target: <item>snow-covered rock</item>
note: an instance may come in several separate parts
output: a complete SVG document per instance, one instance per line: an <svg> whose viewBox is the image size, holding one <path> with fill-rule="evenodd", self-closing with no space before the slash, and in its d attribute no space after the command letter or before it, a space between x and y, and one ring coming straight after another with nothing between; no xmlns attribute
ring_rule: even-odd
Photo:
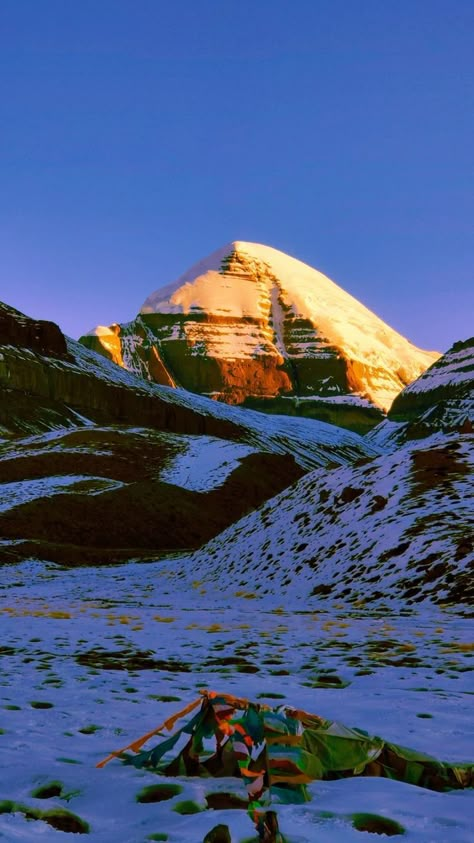
<svg viewBox="0 0 474 843"><path fill-rule="evenodd" d="M228 244L194 266L173 283L159 289L146 300L136 321L120 327L123 366L160 383L176 384L230 403L241 403L247 398L272 399L283 394L316 398L321 402L336 397L344 400L338 409L342 418L345 406L354 398L354 407L360 408L360 397L367 399L372 407L387 410L396 395L430 365L440 355L418 349L326 276L298 260L270 247L236 240ZM108 338L100 332L93 337L80 338L82 342L111 358Z"/></svg>
<svg viewBox="0 0 474 843"><path fill-rule="evenodd" d="M438 431L452 431L471 432L474 424L474 337L465 341L456 342L453 347L415 381L404 389L396 398L389 412L389 418L381 422L366 435L366 441L383 450L392 450L408 440L424 438Z"/></svg>
<svg viewBox="0 0 474 843"><path fill-rule="evenodd" d="M404 389L395 399L390 411L390 418L411 420L415 417L425 420L429 424L442 428L447 426L456 427L468 421L474 422L474 337L457 343L418 378Z"/></svg>

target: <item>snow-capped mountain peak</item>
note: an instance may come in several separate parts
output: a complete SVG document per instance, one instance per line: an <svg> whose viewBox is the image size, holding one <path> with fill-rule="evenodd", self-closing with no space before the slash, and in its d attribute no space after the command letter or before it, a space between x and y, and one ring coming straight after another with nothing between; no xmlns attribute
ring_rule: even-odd
<svg viewBox="0 0 474 843"><path fill-rule="evenodd" d="M136 320L140 362L132 355L123 354L124 364L141 371L145 360L150 379L157 379L150 366L149 351L160 359L170 380L189 389L238 404L248 398L265 399L288 395L314 398L319 401L344 396L350 404L352 396L368 399L372 406L387 410L398 393L440 356L436 352L421 351L324 274L304 263L272 247L243 241L232 241L194 265L174 282L159 288L146 299Z"/></svg>

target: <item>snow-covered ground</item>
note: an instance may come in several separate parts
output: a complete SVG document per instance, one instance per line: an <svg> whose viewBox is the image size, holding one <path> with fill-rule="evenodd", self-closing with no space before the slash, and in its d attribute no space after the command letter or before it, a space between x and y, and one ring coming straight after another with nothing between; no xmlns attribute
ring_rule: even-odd
<svg viewBox="0 0 474 843"><path fill-rule="evenodd" d="M154 727L189 702L205 687L263 700L272 705L287 702L450 761L472 761L474 754L472 711L472 619L449 610L428 608L380 610L321 603L293 610L283 595L262 600L244 591L229 577L208 591L199 581L178 588L172 573L180 560L171 558L158 563L107 568L68 570L32 562L0 569L0 740L2 767L0 794L0 812L0 839L7 841L61 840L65 833L24 815L64 808L88 823L90 843L139 843L146 840L168 840L172 843L200 843L209 829L222 822L230 827L233 843L253 840L250 822L243 810L206 810L206 795L222 790L244 795L239 780L168 779L183 791L160 803L139 803L135 797L146 786L165 781L148 771L136 770L115 760L100 770L94 765L105 756ZM352 826L353 813L374 813L396 821L405 828L404 840L425 843L471 843L474 820L474 790L436 793L385 779L356 778L333 782L315 782L311 787L312 801L304 805L278 806L281 828L288 843L354 843L370 838Z"/></svg>
<svg viewBox="0 0 474 843"><path fill-rule="evenodd" d="M48 457L55 454L105 456L114 457L119 450L121 437L125 443L132 441L140 442L140 437L146 442L167 446L167 455L163 457L163 467L156 470L156 475L161 481L199 492L209 491L222 485L246 456L261 452L257 447L203 435L176 434L137 427L116 425L105 427L96 426L89 436L67 429L56 430L37 435L0 443L0 511L42 497L46 497L70 491L82 491L92 495L125 485L102 476L69 474L22 480L14 483L1 482L2 462L8 462L15 458L27 459L39 456ZM85 481L90 481L90 491Z"/></svg>

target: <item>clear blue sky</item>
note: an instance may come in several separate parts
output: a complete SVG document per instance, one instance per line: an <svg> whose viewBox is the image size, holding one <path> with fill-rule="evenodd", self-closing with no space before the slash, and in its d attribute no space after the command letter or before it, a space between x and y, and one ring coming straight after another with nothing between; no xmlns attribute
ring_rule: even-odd
<svg viewBox="0 0 474 843"><path fill-rule="evenodd" d="M453 341L473 334L474 112L474 0L144 0L0 0L0 298L34 316L56 320L65 332L76 337L96 324L131 319L152 290L175 279L195 261L232 239L254 240L277 247L321 269L415 343L444 351Z"/></svg>

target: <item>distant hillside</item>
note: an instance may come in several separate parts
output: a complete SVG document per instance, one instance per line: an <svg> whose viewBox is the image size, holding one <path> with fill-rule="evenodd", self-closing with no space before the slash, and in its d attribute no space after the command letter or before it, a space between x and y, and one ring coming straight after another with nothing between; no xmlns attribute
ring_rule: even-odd
<svg viewBox="0 0 474 843"><path fill-rule="evenodd" d="M456 342L453 347L415 381L404 389L396 398L386 420L372 430L366 437L367 441L383 449L393 449L403 442L425 437L438 431L448 432L452 431L471 432L474 425L474 337L465 341Z"/></svg>
<svg viewBox="0 0 474 843"><path fill-rule="evenodd" d="M379 453L359 436L319 422L272 417L228 406L176 389L161 387L139 379L81 345L65 338L55 324L31 319L4 305L0 305L0 536L0 562L32 556L73 564L102 563L133 557L148 558L164 551L195 548L315 466L329 468Z"/></svg>
<svg viewBox="0 0 474 843"><path fill-rule="evenodd" d="M187 563L194 576L198 574L204 585L233 583L258 595L272 594L281 598L282 605L300 598L308 609L312 600L329 596L361 605L365 602L399 599L408 604L428 599L437 603L471 603L474 596L474 492L472 482L474 459L474 436L455 434L438 434L426 441L410 443L363 465L340 468L329 474L316 470L211 541Z"/></svg>

